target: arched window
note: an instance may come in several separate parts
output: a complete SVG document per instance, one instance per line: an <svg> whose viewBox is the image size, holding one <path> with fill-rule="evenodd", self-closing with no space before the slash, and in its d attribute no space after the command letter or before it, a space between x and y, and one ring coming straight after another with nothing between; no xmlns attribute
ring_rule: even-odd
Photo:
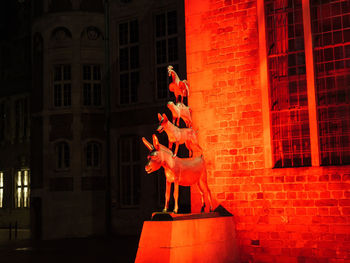
<svg viewBox="0 0 350 263"><path fill-rule="evenodd" d="M70 150L69 146L67 142L58 142L56 145L55 149L56 153L56 168L59 169L66 169L70 167Z"/></svg>
<svg viewBox="0 0 350 263"><path fill-rule="evenodd" d="M97 142L93 141L91 141L86 144L85 155L85 164L87 168L100 168L101 164L101 144Z"/></svg>
<svg viewBox="0 0 350 263"><path fill-rule="evenodd" d="M63 27L58 27L54 29L51 34L51 38L52 40L61 41L73 38L71 33L67 28Z"/></svg>
<svg viewBox="0 0 350 263"><path fill-rule="evenodd" d="M63 27L56 27L52 32L50 37L49 48L55 49L58 48L70 48L72 43L72 33L67 28Z"/></svg>

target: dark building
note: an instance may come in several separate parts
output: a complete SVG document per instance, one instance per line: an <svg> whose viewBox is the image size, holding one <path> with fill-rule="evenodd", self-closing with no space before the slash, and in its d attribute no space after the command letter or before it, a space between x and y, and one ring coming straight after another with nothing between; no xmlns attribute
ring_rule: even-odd
<svg viewBox="0 0 350 263"><path fill-rule="evenodd" d="M33 1L31 31L33 63L32 100L31 145L35 145L31 152L31 175L32 227L33 235L45 239L67 237L76 237L103 234L107 231L115 233L138 233L144 220L160 205L159 186L163 179L154 175L146 177L142 166L146 160L146 151L142 145L141 136L150 136L155 130L157 122L157 112L164 112L169 98L167 72L166 67L171 63L183 77L185 73L184 2L179 1L72 1Z"/></svg>
<svg viewBox="0 0 350 263"><path fill-rule="evenodd" d="M30 27L28 23L30 15L28 6L21 3L17 3L13 1L4 5L1 11L0 30L1 35L0 40L0 240L6 240L10 238L15 238L15 231L18 238L28 238L30 234L30 209L30 109L30 81L31 77L30 66Z"/></svg>
<svg viewBox="0 0 350 263"><path fill-rule="evenodd" d="M246 262L342 262L349 259L350 171L350 3L343 0L184 0L109 0L39 0L32 1L29 28L13 32L1 41L0 156L0 181L1 227L8 227L10 222L28 230L30 221L33 237L46 239L98 235L109 233L124 234L139 233L143 221L150 218L151 212L163 209L164 177L161 171L147 175L144 170L147 152L141 141L142 136L150 139L158 124L157 113L167 113L166 102L174 97L168 91L167 65L173 65L180 77L189 81L193 123L207 164L208 182L216 206L220 204L234 215L240 258ZM189 195L188 189L182 189L180 211L200 211L200 196L195 186ZM26 1L14 5L20 13ZM166 134L159 134L160 141L166 145ZM30 114L25 110L30 104ZM32 68L29 72L30 57Z"/></svg>

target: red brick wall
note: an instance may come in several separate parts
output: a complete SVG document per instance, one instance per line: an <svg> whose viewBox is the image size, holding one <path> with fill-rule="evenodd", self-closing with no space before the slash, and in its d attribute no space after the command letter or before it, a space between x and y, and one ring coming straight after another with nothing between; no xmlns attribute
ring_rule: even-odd
<svg viewBox="0 0 350 263"><path fill-rule="evenodd" d="M259 65L257 12L256 1L234 0L185 0L186 28L187 78L190 84L190 92L189 103L193 110L193 118L194 126L197 130L208 168L208 182L214 196L216 205L220 203L235 215L237 235L243 262L341 262L345 259L350 260L350 166L344 166L323 168L315 167L288 169L265 169L264 154L261 93ZM199 212L199 196L194 186L192 193L192 205L193 211Z"/></svg>

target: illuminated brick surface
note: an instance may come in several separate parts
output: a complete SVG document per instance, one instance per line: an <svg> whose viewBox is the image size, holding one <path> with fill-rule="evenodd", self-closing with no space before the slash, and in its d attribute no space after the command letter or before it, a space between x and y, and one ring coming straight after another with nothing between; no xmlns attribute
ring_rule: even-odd
<svg viewBox="0 0 350 263"><path fill-rule="evenodd" d="M194 128L199 131L198 135L208 166L208 182L216 202L221 204L235 215L237 232L242 262L347 262L350 258L349 250L350 246L350 166L307 167L275 169L265 168L263 115L270 112L263 112L259 62L259 33L256 1L222 0L209 0L203 1L185 0L186 30L187 76L191 87L189 104L192 108ZM193 189L192 194L192 211L199 212L199 193Z"/></svg>

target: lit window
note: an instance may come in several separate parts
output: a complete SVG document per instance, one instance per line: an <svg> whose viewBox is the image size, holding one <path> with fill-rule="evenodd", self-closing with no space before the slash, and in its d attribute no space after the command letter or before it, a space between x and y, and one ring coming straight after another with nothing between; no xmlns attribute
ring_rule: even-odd
<svg viewBox="0 0 350 263"><path fill-rule="evenodd" d="M155 20L155 31L156 53L156 69L157 91L157 98L160 99L170 98L171 94L169 92L168 86L169 82L168 73L167 69L168 65L172 65L177 73L178 71L179 56L178 53L178 41L177 18L177 12L175 11L168 12L156 15Z"/></svg>
<svg viewBox="0 0 350 263"><path fill-rule="evenodd" d="M56 152L56 168L59 169L66 169L70 167L70 152L68 143L64 142L60 142L58 143L57 143L55 148Z"/></svg>
<svg viewBox="0 0 350 263"><path fill-rule="evenodd" d="M311 165L311 158L316 165L335 165L350 164L350 58L350 2L341 0L316 0L308 2L297 0L264 0L266 24L266 34L269 87L273 157L274 167L294 167ZM314 93L316 105L312 105L312 99L308 108L308 95L312 97ZM304 37L304 28L309 29L309 22L311 26L311 35ZM310 14L310 21L304 21L302 16L305 12ZM312 53L306 53L306 60L304 46L312 47ZM306 83L314 83L314 86L307 86ZM310 74L306 77L306 68Z"/></svg>
<svg viewBox="0 0 350 263"><path fill-rule="evenodd" d="M27 170L19 170L17 173L15 180L16 191L15 194L15 207L18 208L25 208L29 207L29 190L30 192L29 186L29 182L30 180L29 175L29 171Z"/></svg>
<svg viewBox="0 0 350 263"><path fill-rule="evenodd" d="M86 167L89 168L98 168L100 167L101 157L101 147L99 143L95 142L88 142L86 148Z"/></svg>
<svg viewBox="0 0 350 263"><path fill-rule="evenodd" d="M54 80L53 84L54 90L54 106L57 107L66 107L71 106L71 66L69 65L56 65L54 68Z"/></svg>
<svg viewBox="0 0 350 263"><path fill-rule="evenodd" d="M3 205L4 188L4 177L3 172L0 172L0 208L3 208L4 203Z"/></svg>
<svg viewBox="0 0 350 263"><path fill-rule="evenodd" d="M83 68L83 105L86 106L101 106L101 70L99 65L84 65Z"/></svg>
<svg viewBox="0 0 350 263"><path fill-rule="evenodd" d="M321 165L329 165L350 164L350 76L349 72L350 68L350 2L341 0L327 1L316 1L311 1L311 19L313 42L313 51L315 66L315 73L317 117L319 130L320 150L320 161Z"/></svg>
<svg viewBox="0 0 350 263"><path fill-rule="evenodd" d="M268 67L270 95L270 110L272 126L273 162L275 167L292 167L307 166L311 165L311 157L307 97L304 45L302 13L301 2L285 0L265 0L266 20L267 29Z"/></svg>
<svg viewBox="0 0 350 263"><path fill-rule="evenodd" d="M139 204L140 200L140 183L141 178L140 177L141 168L139 153L139 140L135 137L127 137L121 139L119 147L120 173L120 194L121 204L124 206L135 206Z"/></svg>
<svg viewBox="0 0 350 263"><path fill-rule="evenodd" d="M133 103L137 102L138 98L138 91L140 79L139 64L139 29L137 19L129 22L119 24L119 82L120 90L119 94L120 98L120 104L126 104Z"/></svg>

